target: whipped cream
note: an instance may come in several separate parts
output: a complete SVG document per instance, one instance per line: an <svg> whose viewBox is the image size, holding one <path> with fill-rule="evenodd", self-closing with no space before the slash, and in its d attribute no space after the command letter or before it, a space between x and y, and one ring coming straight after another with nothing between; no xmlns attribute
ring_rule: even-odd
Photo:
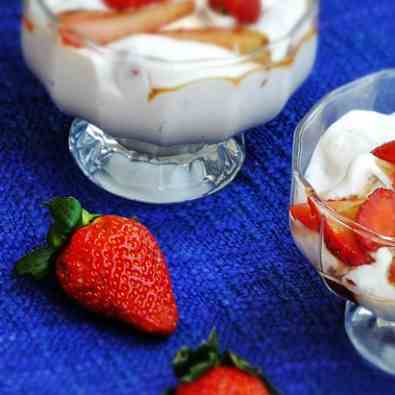
<svg viewBox="0 0 395 395"><path fill-rule="evenodd" d="M325 199L340 199L358 196L365 197L368 192L367 186L381 187L393 189L392 182L379 166L377 159L370 152L377 147L395 139L395 115L387 115L371 111L364 111L356 110L348 113L331 126L321 138L313 154L305 175L306 178L318 194ZM375 262L350 269L341 280L348 286L355 284L358 295L368 295L382 299L395 300L395 286L389 282L388 273L394 254L392 249L384 247L371 255ZM344 274L344 265L339 261L330 257L330 252L325 249L323 257L324 272L329 273Z"/></svg>
<svg viewBox="0 0 395 395"><path fill-rule="evenodd" d="M371 111L354 111L348 113L332 125L321 138L314 152L306 172L305 176L319 195L327 199L339 199L364 194L366 185L374 178L380 181L383 187L391 187L391 182L378 166L374 156L370 154L373 149L395 139L395 115L386 115Z"/></svg>
<svg viewBox="0 0 395 395"><path fill-rule="evenodd" d="M388 281L388 274L393 258L393 251L389 248L379 248L373 255L375 260L372 264L360 266L352 270L344 276L343 281L345 282L349 281L351 285L356 283L359 293L366 294L390 300L395 300L395 286Z"/></svg>

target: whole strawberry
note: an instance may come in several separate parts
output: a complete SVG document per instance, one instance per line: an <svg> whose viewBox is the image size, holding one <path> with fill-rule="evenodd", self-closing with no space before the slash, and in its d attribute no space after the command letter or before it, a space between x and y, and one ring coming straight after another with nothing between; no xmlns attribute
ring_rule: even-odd
<svg viewBox="0 0 395 395"><path fill-rule="evenodd" d="M173 361L173 366L175 374L180 381L176 388L167 391L165 395L264 395L278 395L278 393L264 377L260 373L257 369L252 368L248 363L240 358L235 354L230 352L220 353L217 336L215 330L210 334L208 341L203 343L195 351L185 347L181 349L176 355Z"/></svg>
<svg viewBox="0 0 395 395"><path fill-rule="evenodd" d="M22 275L30 275L36 278L41 278L46 275L54 263L57 278L64 291L77 302L89 310L128 323L141 330L155 334L170 334L175 330L178 318L177 309L165 258L156 240L146 227L135 220L113 215L93 215L84 210L76 198L69 197L54 199L47 204L54 221L49 230L46 245L35 250L20 260L16 265L16 273Z"/></svg>

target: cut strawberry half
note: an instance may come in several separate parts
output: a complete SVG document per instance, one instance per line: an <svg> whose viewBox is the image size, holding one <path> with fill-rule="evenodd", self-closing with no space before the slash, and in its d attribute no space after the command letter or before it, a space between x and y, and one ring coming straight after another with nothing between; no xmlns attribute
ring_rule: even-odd
<svg viewBox="0 0 395 395"><path fill-rule="evenodd" d="M337 220L326 219L324 223L324 238L327 249L336 257L348 266L358 266L372 262L372 259L366 251L361 246L354 231L346 226L336 221Z"/></svg>
<svg viewBox="0 0 395 395"><path fill-rule="evenodd" d="M388 279L391 284L395 286L395 260L393 260L390 266L388 274Z"/></svg>
<svg viewBox="0 0 395 395"><path fill-rule="evenodd" d="M208 3L211 9L212 9L217 12L224 14L228 13L227 12L227 10L225 6L225 0L209 0Z"/></svg>
<svg viewBox="0 0 395 395"><path fill-rule="evenodd" d="M353 230L336 220L327 217L324 224L324 238L327 249L345 264L349 266L358 266L372 262L372 259L366 251L361 246L358 242L357 236ZM355 220L363 201L359 199L352 199L348 200L335 200L328 202L328 206L330 207L342 216L352 220Z"/></svg>
<svg viewBox="0 0 395 395"><path fill-rule="evenodd" d="M390 142L389 142L380 146L376 148L372 151L372 154L382 160L395 164L395 140Z"/></svg>
<svg viewBox="0 0 395 395"><path fill-rule="evenodd" d="M389 189L379 188L374 191L368 198L365 203L361 206L357 216L357 222L377 234L389 237L395 237L395 192ZM374 251L378 249L379 245L368 237L366 237L359 235L358 238L361 244L370 251Z"/></svg>
<svg viewBox="0 0 395 395"><path fill-rule="evenodd" d="M319 209L313 199L309 197L307 203L298 204L291 207L290 212L293 218L299 221L309 229L318 232L320 228L320 213ZM350 199L348 200L331 200L326 202L326 205L337 212L343 216L353 220L355 220L359 209L364 200L357 199Z"/></svg>
<svg viewBox="0 0 395 395"><path fill-rule="evenodd" d="M262 11L262 7L261 0L224 0L225 9L241 24L252 24L258 21Z"/></svg>
<svg viewBox="0 0 395 395"><path fill-rule="evenodd" d="M331 253L345 264L349 266L358 266L364 264L369 263L373 260L366 251L360 245L354 231L335 219L327 218L324 220L323 233L326 246ZM314 201L309 197L308 203L300 204L291 207L290 212L293 218L299 221L309 229L318 232L320 228L321 215ZM355 220L363 201L359 199L350 199L348 200L335 200L326 202L327 206L334 210L344 217Z"/></svg>
<svg viewBox="0 0 395 395"><path fill-rule="evenodd" d="M311 198L308 198L308 203L302 203L294 205L290 209L290 213L292 217L300 222L309 229L315 232L319 232L320 226L320 217L319 212Z"/></svg>

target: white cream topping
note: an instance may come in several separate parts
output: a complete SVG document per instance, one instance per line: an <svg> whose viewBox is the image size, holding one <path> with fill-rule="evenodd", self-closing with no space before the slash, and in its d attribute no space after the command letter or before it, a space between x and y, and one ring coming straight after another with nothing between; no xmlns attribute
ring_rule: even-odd
<svg viewBox="0 0 395 395"><path fill-rule="evenodd" d="M370 153L375 148L385 143L395 139L395 115L387 115L369 111L351 111L332 125L321 138L315 150L306 173L306 178L320 195L330 198L342 198L361 193L371 177L376 177L382 181L383 185L388 186L388 179L378 167L374 158Z"/></svg>
<svg viewBox="0 0 395 395"><path fill-rule="evenodd" d="M108 8L104 1L100 0L58 0L42 0L48 7L53 13L58 13L70 10L107 10Z"/></svg>
<svg viewBox="0 0 395 395"><path fill-rule="evenodd" d="M368 184L377 187L393 188L391 181L379 166L377 160L370 152L375 148L390 141L395 140L395 115L386 115L371 111L351 111L344 116L331 126L321 138L316 148L305 176L320 196L326 199L341 199L357 195L366 196ZM393 258L393 252L388 248L382 248L372 255L374 260L373 264L363 265L352 269L343 279L344 281L351 280L356 286L360 292L383 298L395 299L395 286L388 281L388 270Z"/></svg>
<svg viewBox="0 0 395 395"><path fill-rule="evenodd" d="M351 270L348 274L343 277L343 282L351 281L353 283L357 285L358 291L360 293L387 299L395 299L395 286L389 282L388 278L390 266L391 266L393 258L393 253L390 248L382 247L374 255L374 263L367 265L363 265Z"/></svg>

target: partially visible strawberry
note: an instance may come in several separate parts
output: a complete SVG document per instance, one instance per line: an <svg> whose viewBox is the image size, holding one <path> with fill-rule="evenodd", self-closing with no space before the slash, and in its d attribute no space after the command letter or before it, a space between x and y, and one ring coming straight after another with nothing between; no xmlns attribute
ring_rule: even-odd
<svg viewBox="0 0 395 395"><path fill-rule="evenodd" d="M133 34L137 34L158 32L162 27L193 14L195 10L195 4L194 0L181 0L176 2L170 1L160 2L154 7L141 7L137 9L132 9L121 12L105 10L82 10L66 11L57 15L59 22L59 34L62 39L64 44L79 47L84 46L85 40L89 40L101 45L107 45L113 42L129 36Z"/></svg>
<svg viewBox="0 0 395 395"><path fill-rule="evenodd" d="M225 0L209 0L208 3L210 7L211 8L217 12L225 14L226 12L227 14L227 10L225 7Z"/></svg>
<svg viewBox="0 0 395 395"><path fill-rule="evenodd" d="M389 142L380 146L376 148L372 151L372 154L381 159L390 163L395 164L395 140L390 142Z"/></svg>
<svg viewBox="0 0 395 395"><path fill-rule="evenodd" d="M278 393L266 379L255 369L250 366L248 362L244 361L235 354L230 352L220 353L216 332L212 331L208 340L195 350L187 348L182 348L175 357L173 363L174 371L180 382L175 389L167 391L165 395L228 395L232 394L237 395L278 395Z"/></svg>
<svg viewBox="0 0 395 395"><path fill-rule="evenodd" d="M353 267L371 263L372 259L366 251L362 247L358 241L355 232L351 229L333 219L326 219L324 225L324 237L326 246L330 252L345 264Z"/></svg>
<svg viewBox="0 0 395 395"><path fill-rule="evenodd" d="M225 8L240 24L252 24L258 21L262 11L262 5L261 0L224 0Z"/></svg>
<svg viewBox="0 0 395 395"><path fill-rule="evenodd" d="M307 203L296 204L290 208L290 213L293 218L299 221L309 229L318 232L320 228L321 217L319 209L313 199L310 196ZM326 205L343 216L355 220L359 208L363 202L363 200L357 199L345 199L341 200L333 200L325 201Z"/></svg>
<svg viewBox="0 0 395 395"><path fill-rule="evenodd" d="M366 251L361 246L358 242L357 235L353 230L336 219L329 216L325 219L324 226L324 238L328 250L345 264L351 266L357 266L372 262L372 259ZM354 221L355 221L359 209L363 203L363 201L359 199L351 199L349 200L337 200L328 202L328 205L342 216Z"/></svg>
<svg viewBox="0 0 395 395"><path fill-rule="evenodd" d="M391 237L395 237L395 192L389 189L379 188L372 193L361 207L357 216L357 222L359 223L368 229L380 235ZM359 239L362 245L369 250L374 251L380 246L378 244L367 237L359 236Z"/></svg>
<svg viewBox="0 0 395 395"><path fill-rule="evenodd" d="M395 261L394 259L390 266L388 274L388 278L389 282L393 285L395 285Z"/></svg>
<svg viewBox="0 0 395 395"><path fill-rule="evenodd" d="M25 16L22 16L22 24L29 32L33 32L35 29L34 22L33 24L32 20Z"/></svg>
<svg viewBox="0 0 395 395"><path fill-rule="evenodd" d="M316 208L314 202L309 198L307 203L302 203L294 205L290 209L290 214L292 218L301 222L305 226L312 231L319 232L320 228L320 219L319 212Z"/></svg>
<svg viewBox="0 0 395 395"><path fill-rule="evenodd" d="M259 20L262 10L261 0L209 0L209 6L214 10L220 13L225 14L229 14L236 19L239 24L250 24L255 23Z"/></svg>
<svg viewBox="0 0 395 395"><path fill-rule="evenodd" d="M110 7L114 9L121 10L133 8L137 8L141 7L158 2L165 1L163 0L104 0L105 3Z"/></svg>
<svg viewBox="0 0 395 395"><path fill-rule="evenodd" d="M146 332L158 334L170 334L175 330L178 318L178 314L165 258L161 251L157 242L148 229L134 219L111 215L100 216L91 214L82 208L78 200L71 198L55 198L47 205L55 221L49 230L47 238L48 244L34 251L19 261L16 266L16 272L21 275L30 275L39 279L49 272L51 264L54 263L58 281L67 294L85 308L99 314L120 320Z"/></svg>

